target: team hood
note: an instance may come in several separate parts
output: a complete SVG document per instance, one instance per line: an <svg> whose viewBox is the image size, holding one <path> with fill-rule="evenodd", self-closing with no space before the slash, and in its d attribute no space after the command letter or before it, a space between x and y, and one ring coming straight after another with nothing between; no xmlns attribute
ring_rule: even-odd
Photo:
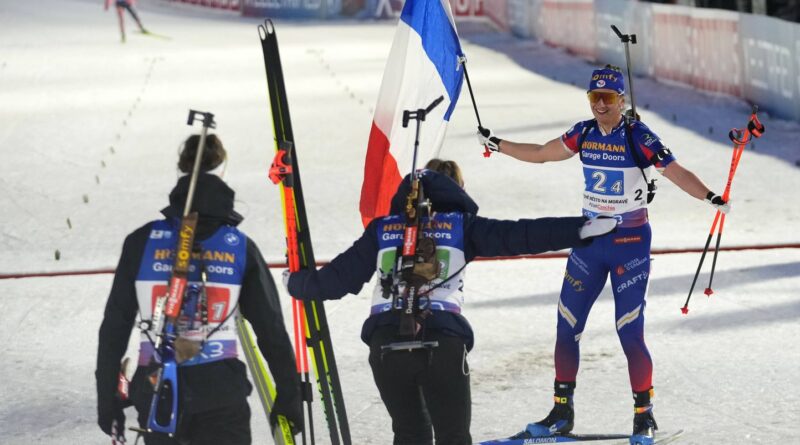
<svg viewBox="0 0 800 445"><path fill-rule="evenodd" d="M479 205L453 180L445 175L427 169L421 171L421 182L424 194L432 203L433 210L439 212L460 212L477 214ZM407 195L411 190L411 176L409 173L401 182L391 201L390 214L402 214L405 208Z"/></svg>

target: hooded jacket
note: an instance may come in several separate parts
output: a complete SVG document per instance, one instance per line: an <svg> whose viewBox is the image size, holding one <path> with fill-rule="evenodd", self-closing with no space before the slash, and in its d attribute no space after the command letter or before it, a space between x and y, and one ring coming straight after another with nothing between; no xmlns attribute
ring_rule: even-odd
<svg viewBox="0 0 800 445"><path fill-rule="evenodd" d="M478 206L458 184L448 177L432 171L424 170L421 177L422 186L426 197L432 202L432 209L436 212L455 212L463 214L464 257L467 263L478 256L487 257L532 254L585 245L579 236L579 229L585 221L583 217L524 219L515 221L486 218L477 215ZM319 270L304 270L291 274L288 289L296 298L328 300L341 298L348 294L357 294L376 270L376 258L378 251L377 227L384 218L376 218L365 229L361 237L349 248ZM474 346L474 336L468 321L460 314L442 311L435 311L424 321L426 330L434 329L446 334L463 337L468 350ZM399 316L392 311L369 315L362 328L361 339L368 344L374 330L380 326L399 324ZM401 215L412 179L409 174L401 183L391 202L391 214Z"/></svg>
<svg viewBox="0 0 800 445"><path fill-rule="evenodd" d="M277 291L273 279L259 250L253 241L246 237L246 264L239 297L239 310L252 326L261 352L266 357L281 399L291 400L299 395L299 391L293 351L283 320ZM96 374L99 411L113 403L117 385L117 376L139 308L134 284L153 222L150 222L128 235L125 240L100 329ZM199 412L243 402L252 389L247 379L245 365L238 359L227 359L206 364L179 368L179 392L181 409ZM234 192L217 175L199 174L192 209L200 214L195 238L199 241L208 238L224 225L236 226L243 220L242 216L233 210ZM169 196L170 205L161 211L164 216L177 222L182 215L190 180L188 175L180 178ZM140 406L148 407L153 389L144 381L149 368L138 368L131 385L131 399L137 406L142 417Z"/></svg>

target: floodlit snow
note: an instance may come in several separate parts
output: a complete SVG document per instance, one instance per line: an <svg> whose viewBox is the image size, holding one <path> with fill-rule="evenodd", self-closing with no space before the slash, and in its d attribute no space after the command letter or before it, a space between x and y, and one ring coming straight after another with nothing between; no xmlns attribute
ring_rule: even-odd
<svg viewBox="0 0 800 445"><path fill-rule="evenodd" d="M120 44L114 12L104 13L100 0L1 1L0 6L0 214L0 274L114 267L125 235L158 215L177 176L174 165L179 144L193 130L185 124L188 108L214 112L230 157L226 179L237 192L237 209L247 217L241 228L257 242L269 261L281 261L285 247L278 189L266 179L273 149L262 57L256 27L260 20L152 0L140 2L139 10L145 26L172 39L140 36L127 16L128 42ZM686 317L681 312L700 254L655 255L647 312L647 338L655 364L655 414L662 431L687 430L681 443L790 443L800 440L800 370L800 296L800 249L720 252L712 298L703 295L708 273L702 273ZM365 148L375 102L395 26L391 22L276 22L316 258L331 259L361 233L358 205ZM0 369L0 444L110 443L96 425L94 375L97 334L112 275L88 276L0 280L0 338L4 347ZM474 440L505 436L544 416L551 406L556 308L564 259L476 262L468 268L466 315L476 331L476 346L471 355ZM484 26L469 24L460 28L483 124L506 139L545 142L590 115L583 88L592 66L541 44L491 32ZM460 162L468 189L486 216L510 218L579 214L582 181L578 159L547 165L524 164L498 154L484 160L474 137L476 119L465 87L440 156ZM733 187L733 210L726 222L722 246L798 243L799 124L771 119L763 112L767 134L744 153ZM750 107L741 101L636 78L637 104L644 121L671 146L679 160L720 193L724 187L732 151L726 133L745 124ZM629 432L632 416L626 363L614 331L613 302L608 288L596 304L582 340L583 357L576 396L576 432ZM326 304L355 444L391 444L390 421L374 386L359 331L369 306L369 291ZM651 211L654 248L702 247L713 217L713 210L662 178ZM254 444L271 443L257 399L252 398ZM315 417L318 444L328 443L318 402Z"/></svg>

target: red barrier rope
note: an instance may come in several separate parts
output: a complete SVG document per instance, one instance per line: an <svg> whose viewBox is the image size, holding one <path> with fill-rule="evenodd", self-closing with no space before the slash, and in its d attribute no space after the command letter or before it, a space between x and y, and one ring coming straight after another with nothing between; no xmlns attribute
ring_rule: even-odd
<svg viewBox="0 0 800 445"><path fill-rule="evenodd" d="M16 279L42 277L75 276L84 275L107 274L114 274L115 268L104 268L102 269L95 269L64 271L40 272L24 272L4 274L0 274L0 280L5 279ZM800 243L748 245L737 246L721 247L720 251L764 250L785 249L800 249ZM544 254L512 256L492 257L493 258L477 257L473 261L515 260L526 259L543 259L568 258L568 252L557 252ZM703 248L666 248L662 249L653 249L650 254L657 255L691 253L698 253L703 251ZM287 264L284 262L267 262L268 268L286 268ZM329 263L329 261L317 261L315 267L320 267Z"/></svg>

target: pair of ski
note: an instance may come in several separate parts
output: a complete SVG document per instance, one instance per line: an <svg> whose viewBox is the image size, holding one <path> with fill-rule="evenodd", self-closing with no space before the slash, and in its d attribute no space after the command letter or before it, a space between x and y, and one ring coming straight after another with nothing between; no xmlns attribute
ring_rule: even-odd
<svg viewBox="0 0 800 445"><path fill-rule="evenodd" d="M632 436L623 434L574 434L568 433L544 437L509 438L496 440L490 440L481 442L477 445L526 445L556 443L577 443L590 442L594 444L630 445ZM679 439L683 434L684 430L679 430L672 432L658 433L651 443L655 445L665 445L673 442Z"/></svg>
<svg viewBox="0 0 800 445"><path fill-rule="evenodd" d="M272 120L275 137L276 156L269 174L274 183L280 184L287 238L287 258L290 272L315 267L315 263L304 202L297 157L293 145L294 140L276 34L270 19L258 27L264 59ZM297 370L300 375L304 401L308 409L308 427L303 430L302 443L306 444L306 433L310 436L310 443L315 443L311 405L312 397L307 348L311 350L311 362L316 373L317 385L321 398L332 445L351 445L349 426L324 306L320 301L302 301L292 298L294 329L295 351L297 362ZM275 391L249 327L243 320L238 320L237 329L258 394L268 418L274 402ZM274 436L277 445L294 445L295 439L285 419L280 418Z"/></svg>

